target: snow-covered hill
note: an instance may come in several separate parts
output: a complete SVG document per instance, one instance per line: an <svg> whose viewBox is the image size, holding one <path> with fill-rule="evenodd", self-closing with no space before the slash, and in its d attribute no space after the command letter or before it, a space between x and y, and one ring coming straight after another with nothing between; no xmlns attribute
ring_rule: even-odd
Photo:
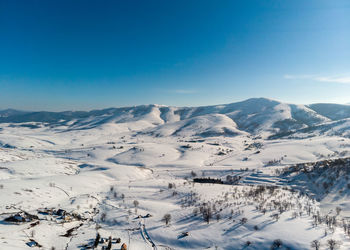
<svg viewBox="0 0 350 250"><path fill-rule="evenodd" d="M309 107L316 112L332 120L338 120L348 118L350 118L350 105L330 104L313 104L309 105Z"/></svg>
<svg viewBox="0 0 350 250"><path fill-rule="evenodd" d="M9 110L0 113L0 249L28 249L37 247L47 249L121 249L124 242L130 250L151 249L315 249L315 244L326 250L333 244L342 249L350 249L349 196L350 119L347 115L347 106L335 106L326 104L304 105L287 104L265 98L256 98L232 104L198 107L171 107L159 105L150 105L79 112L20 112Z"/></svg>
<svg viewBox="0 0 350 250"><path fill-rule="evenodd" d="M197 131L191 135L202 135L206 136L215 135L224 135L231 136L239 134L243 132L250 133L254 135L268 136L292 132L348 117L349 112L348 105L339 105L334 107L330 104L317 104L308 106L302 105L287 104L264 98L254 98L244 101L230 104L198 107L172 107L157 105L146 105L122 108L114 108L84 112L77 111L73 112L68 111L62 112L0 112L0 114L7 114L0 116L0 123L40 123L50 126L64 126L65 129L86 129L99 127L108 124L119 124L123 129L140 131L144 129L151 128L161 125L159 135L175 135L183 133L189 136L189 131L194 131L193 128L200 128L201 132ZM208 130L205 126L213 127L214 122L216 127L212 130Z"/></svg>

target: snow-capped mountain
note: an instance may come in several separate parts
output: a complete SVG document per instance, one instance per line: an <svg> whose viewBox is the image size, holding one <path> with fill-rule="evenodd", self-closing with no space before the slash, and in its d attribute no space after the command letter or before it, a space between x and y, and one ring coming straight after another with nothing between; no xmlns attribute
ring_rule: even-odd
<svg viewBox="0 0 350 250"><path fill-rule="evenodd" d="M298 105L285 103L265 98L253 98L241 102L219 105L196 107L173 107L161 105L145 105L121 108L112 108L100 110L86 111L42 112L0 111L0 123L42 123L48 126L59 126L63 129L95 128L110 124L118 125L121 130L134 130L159 136L182 135L216 136L220 135L233 136L244 133L263 136L284 136L299 132L301 133L322 127L322 128L333 127L332 123L350 117L350 106L346 105L326 104Z"/></svg>

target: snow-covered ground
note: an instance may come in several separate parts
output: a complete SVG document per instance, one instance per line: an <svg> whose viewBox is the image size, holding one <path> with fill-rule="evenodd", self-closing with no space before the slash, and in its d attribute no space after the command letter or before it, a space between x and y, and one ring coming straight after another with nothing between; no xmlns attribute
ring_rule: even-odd
<svg viewBox="0 0 350 250"><path fill-rule="evenodd" d="M196 108L179 108L153 105L96 112L88 116L38 121L38 116L25 114L27 118L14 117L0 123L0 249L26 249L38 247L45 249L86 249L98 243L97 249L108 245L108 237L112 237L112 249L120 249L124 242L130 250L151 249L272 249L312 249L311 243L316 240L321 244L321 249L329 249L330 240L335 240L339 249L350 249L348 218L350 214L349 198L350 192L349 167L346 161L339 163L335 159L350 157L350 141L346 127L348 117L342 117L336 120L321 113L319 105L316 112L312 107L286 104L266 99L252 99L242 103ZM10 222L6 219L14 215L25 222ZM288 167L299 165L298 171L287 171ZM103 240L95 241L97 233ZM330 159L329 164L321 161ZM200 183L214 181L221 183Z"/></svg>

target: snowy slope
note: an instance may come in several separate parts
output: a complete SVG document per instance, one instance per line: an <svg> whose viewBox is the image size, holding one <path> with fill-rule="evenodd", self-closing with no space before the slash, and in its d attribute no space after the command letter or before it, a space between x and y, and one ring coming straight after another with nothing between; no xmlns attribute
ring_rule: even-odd
<svg viewBox="0 0 350 250"><path fill-rule="evenodd" d="M338 120L348 118L350 118L350 105L330 104L329 104L323 103L325 104L319 103L321 104L313 104L309 105L310 108L319 114L320 114L333 120Z"/></svg>
<svg viewBox="0 0 350 250"><path fill-rule="evenodd" d="M195 128L202 124L204 128L197 135L203 134L204 136L217 135L226 135L230 136L242 133L239 131L266 136L293 131L310 127L331 121L332 120L325 115L315 112L317 106L309 106L288 104L264 98L253 98L245 101L230 104L198 107L172 107L157 105L146 105L122 108L115 108L85 112L35 112L29 113L8 115L4 117L0 117L0 122L5 123L22 123L34 122L67 129L89 129L103 126L106 124L119 124L119 127L125 131L130 130L140 130L166 124L159 129L163 131L157 134L160 136L181 133L188 134L187 126L192 132L191 125ZM211 127L213 123L217 123L217 127L211 131L205 128L206 126ZM38 126L36 123L30 126Z"/></svg>
<svg viewBox="0 0 350 250"><path fill-rule="evenodd" d="M325 250L333 239L340 249L350 249L349 228L349 162L343 159L350 157L349 119L342 116L338 119L309 106L288 104L261 98L256 98L232 104L198 107L171 107L159 105L148 105L81 112L38 112L3 116L0 120L0 249L29 249L39 245L44 249L90 249L95 243L97 233L104 239L97 241L97 249L108 246L108 237L112 237L112 249L121 249L122 242L127 244L129 250L150 249L310 249L312 241L317 240ZM15 222L7 220L12 217L25 219ZM58 213L59 209L65 210L65 214ZM170 218L167 226L164 217Z"/></svg>

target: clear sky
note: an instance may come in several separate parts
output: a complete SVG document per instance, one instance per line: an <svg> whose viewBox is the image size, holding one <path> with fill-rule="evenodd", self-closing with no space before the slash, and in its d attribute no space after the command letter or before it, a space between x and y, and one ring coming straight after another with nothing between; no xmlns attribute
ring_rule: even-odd
<svg viewBox="0 0 350 250"><path fill-rule="evenodd" d="M123 0L107 1L72 0L64 1L0 0L0 109L11 108L30 110L79 110L155 103L180 106L191 106L228 103L254 97L266 97L294 103L331 102L350 103L350 0L276 0L208 1L204 0L148 1Z"/></svg>

